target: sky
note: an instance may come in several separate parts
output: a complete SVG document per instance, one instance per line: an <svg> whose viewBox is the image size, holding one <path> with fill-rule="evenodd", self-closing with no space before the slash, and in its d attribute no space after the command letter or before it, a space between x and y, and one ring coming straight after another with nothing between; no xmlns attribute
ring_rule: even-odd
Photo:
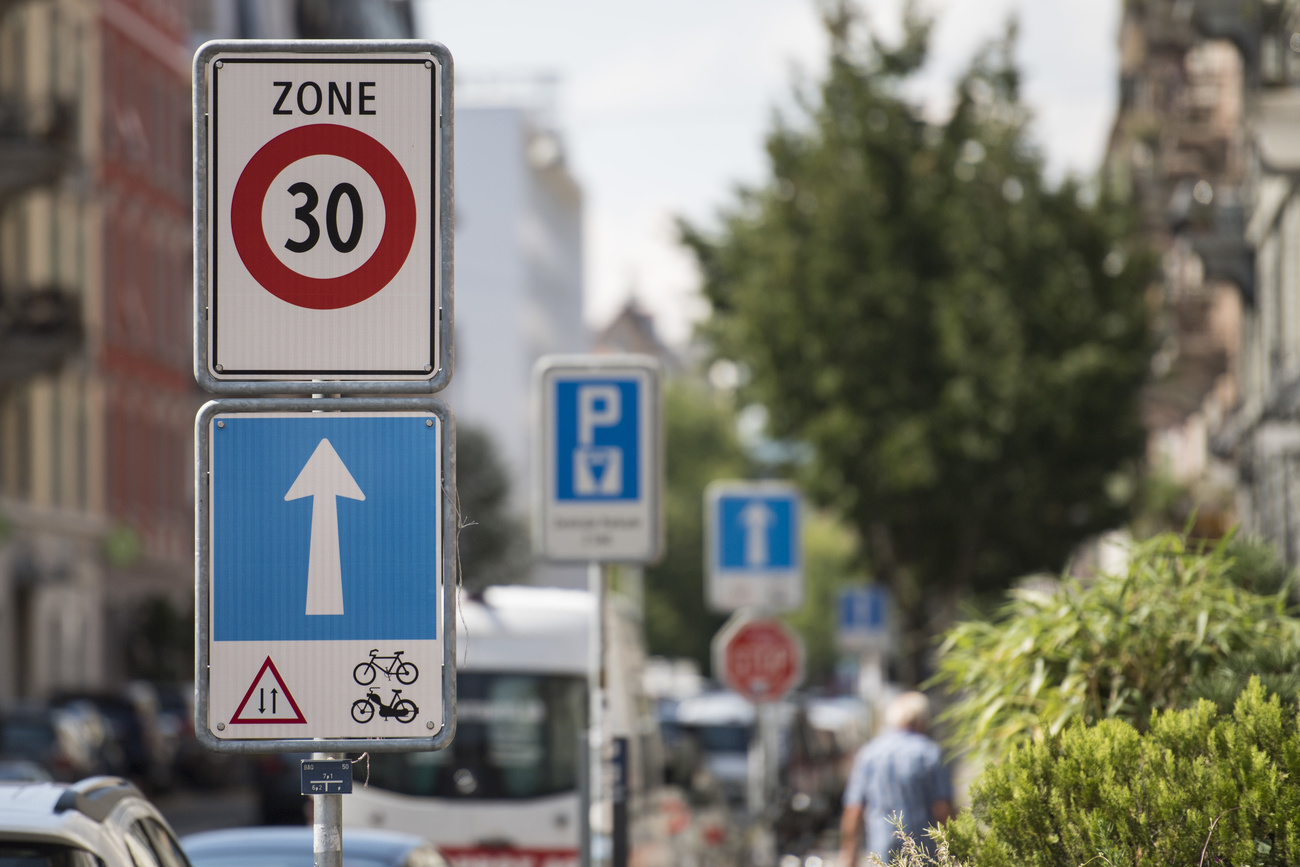
<svg viewBox="0 0 1300 867"><path fill-rule="evenodd" d="M531 89L564 141L567 163L584 190L585 316L593 327L606 323L632 295L654 315L662 336L676 346L688 341L693 323L706 313L692 259L676 241L675 220L680 217L708 230L740 186L762 184L768 170L763 144L775 110L791 111L795 83L815 84L824 69L826 41L814 0L495 0L415 0L420 34L444 42L454 57L458 105L472 105L487 94L519 93L524 82L550 80L551 86ZM931 0L921 7L936 16L930 58L912 93L930 117L942 117L950 103L951 88L981 45L1001 34L1012 14L1020 21L1018 57L1024 76L1024 96L1035 113L1034 136L1047 158L1049 176L1091 175L1099 165L1116 103L1119 0ZM897 34L902 0L859 0L872 24L887 38Z"/></svg>

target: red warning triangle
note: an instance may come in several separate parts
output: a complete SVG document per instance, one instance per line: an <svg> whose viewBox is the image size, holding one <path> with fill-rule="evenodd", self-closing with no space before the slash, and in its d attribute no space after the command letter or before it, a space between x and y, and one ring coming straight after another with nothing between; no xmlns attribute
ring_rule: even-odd
<svg viewBox="0 0 1300 867"><path fill-rule="evenodd" d="M307 723L302 713L275 666L269 655L262 665L232 718L229 724L282 724Z"/></svg>

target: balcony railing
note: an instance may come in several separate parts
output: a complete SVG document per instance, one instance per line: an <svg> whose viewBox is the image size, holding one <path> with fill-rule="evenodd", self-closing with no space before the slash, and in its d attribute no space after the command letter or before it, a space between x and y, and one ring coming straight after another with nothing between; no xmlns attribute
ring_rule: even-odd
<svg viewBox="0 0 1300 867"><path fill-rule="evenodd" d="M74 165L76 158L76 146L72 106L63 103L55 104L48 122L38 127L31 121L31 113L24 105L0 97L0 202L31 188L51 184Z"/></svg>
<svg viewBox="0 0 1300 867"><path fill-rule="evenodd" d="M84 335L79 298L59 289L43 288L23 291L0 292L0 386L54 370L82 346Z"/></svg>

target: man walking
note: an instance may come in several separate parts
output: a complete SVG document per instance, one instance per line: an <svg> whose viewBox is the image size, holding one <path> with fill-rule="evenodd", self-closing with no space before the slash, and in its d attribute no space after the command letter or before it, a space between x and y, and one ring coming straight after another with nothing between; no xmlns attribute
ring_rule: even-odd
<svg viewBox="0 0 1300 867"><path fill-rule="evenodd" d="M896 697L885 712L886 731L863 747L856 756L844 796L844 807L841 824L840 867L852 867L855 863L859 830L866 828L866 851L876 853L885 865L902 846L891 818L896 814L901 817L903 829L927 851L932 851L931 841L923 833L927 827L945 822L952 814L952 790L950 776L942 761L940 747L928 736L930 713L929 700L920 692L909 692Z"/></svg>

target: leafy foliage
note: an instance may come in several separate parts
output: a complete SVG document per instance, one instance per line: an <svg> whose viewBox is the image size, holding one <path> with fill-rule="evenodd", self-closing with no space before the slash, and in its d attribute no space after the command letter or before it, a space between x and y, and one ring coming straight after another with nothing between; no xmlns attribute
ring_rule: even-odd
<svg viewBox="0 0 1300 867"><path fill-rule="evenodd" d="M839 591L846 587L865 583L859 564L858 543L856 536L828 513L805 510L803 542L804 603L799 610L786 618L788 623L800 633L805 645L805 682L809 684L825 683L831 678L838 655L835 630L831 628L838 620L837 606Z"/></svg>
<svg viewBox="0 0 1300 867"><path fill-rule="evenodd" d="M988 766L971 787L972 809L948 824L944 833L954 855L972 867L1075 867L1082 864L1237 865L1287 865L1300 863L1300 732L1295 714L1284 712L1277 696L1269 696L1257 680L1238 697L1231 716L1221 714L1207 701L1185 710L1153 714L1145 734L1124 720L1106 719L1092 727L1076 724L1016 748L1004 762Z"/></svg>
<svg viewBox="0 0 1300 867"><path fill-rule="evenodd" d="M458 546L463 584L472 591L493 584L518 583L528 568L528 542L524 525L508 511L510 480L488 432L466 425L457 431L457 492L461 525Z"/></svg>
<svg viewBox="0 0 1300 867"><path fill-rule="evenodd" d="M1151 257L1123 245L1132 222L1130 212L1105 198L1090 206L1072 182L1050 189L1026 132L1027 112L1020 102L1010 36L981 55L957 88L952 116L937 126L926 121L905 97L905 82L925 59L928 23L909 16L902 47L890 48L864 34L847 3L828 13L831 49L828 77L805 101L806 118L777 124L767 143L772 178L761 187L742 191L715 235L685 224L682 236L700 263L712 316L705 329L718 354L744 363L753 375L746 396L766 405L774 437L809 443L817 455L809 476L813 494L848 518L865 544L874 572L892 587L909 635L913 678L917 677L929 618L947 593L1001 589L1024 572L1059 568L1074 545L1091 533L1123 523L1127 503L1109 494L1107 482L1141 458L1144 440L1136 403L1149 354L1143 293L1150 273Z"/></svg>
<svg viewBox="0 0 1300 867"><path fill-rule="evenodd" d="M936 681L959 696L943 717L951 726L951 743L994 758L1035 735L1058 734L1073 720L1089 724L1115 717L1142 728L1153 711L1182 707L1228 672L1237 674L1240 686L1249 675L1249 654L1266 647L1294 655L1300 652L1300 620L1287 614L1285 589L1272 595L1258 595L1239 586L1240 575L1226 542L1206 551L1190 550L1182 537L1168 533L1134 546L1127 570L1087 580L1065 579L1051 589L1020 588L995 620L962 622L950 630L942 643ZM1219 697L1235 701L1236 693Z"/></svg>
<svg viewBox="0 0 1300 867"><path fill-rule="evenodd" d="M703 491L710 481L723 478L746 478L750 467L735 431L735 419L729 396L715 392L699 379L685 376L668 381L663 392L666 448L665 489L666 553L662 561L646 570L645 593L647 645L650 653L695 659L704 672L710 668L710 641L724 620L705 609L703 579Z"/></svg>

